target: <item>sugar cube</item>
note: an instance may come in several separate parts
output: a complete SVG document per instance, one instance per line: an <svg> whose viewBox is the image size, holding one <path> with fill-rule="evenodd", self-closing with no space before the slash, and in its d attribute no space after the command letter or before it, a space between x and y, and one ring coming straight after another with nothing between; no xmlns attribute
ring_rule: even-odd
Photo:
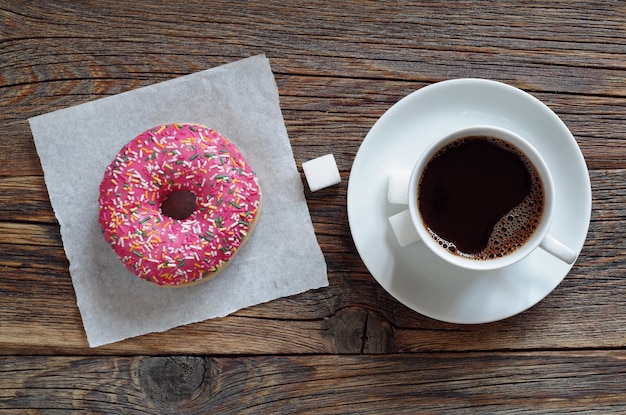
<svg viewBox="0 0 626 415"><path fill-rule="evenodd" d="M394 204L408 204L408 191L411 172L397 170L393 170L390 174L388 178L388 193L387 191L388 202Z"/></svg>
<svg viewBox="0 0 626 415"><path fill-rule="evenodd" d="M418 241L419 237L412 223L409 211L408 209L389 217L388 220L400 246L403 247L410 245Z"/></svg>
<svg viewBox="0 0 626 415"><path fill-rule="evenodd" d="M341 179L337 165L333 154L328 154L302 163L302 167L310 189L313 192L340 183Z"/></svg>

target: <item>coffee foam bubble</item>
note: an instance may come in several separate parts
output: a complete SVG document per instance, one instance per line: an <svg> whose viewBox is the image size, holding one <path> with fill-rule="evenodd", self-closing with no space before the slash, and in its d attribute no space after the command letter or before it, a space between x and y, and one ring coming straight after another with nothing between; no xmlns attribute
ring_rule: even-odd
<svg viewBox="0 0 626 415"><path fill-rule="evenodd" d="M497 258L511 253L517 250L529 240L538 227L543 211L542 185L534 185L533 188L538 187L540 189L534 189L529 196L524 199L524 201L510 211L495 225L485 250L471 256L475 259L485 260Z"/></svg>

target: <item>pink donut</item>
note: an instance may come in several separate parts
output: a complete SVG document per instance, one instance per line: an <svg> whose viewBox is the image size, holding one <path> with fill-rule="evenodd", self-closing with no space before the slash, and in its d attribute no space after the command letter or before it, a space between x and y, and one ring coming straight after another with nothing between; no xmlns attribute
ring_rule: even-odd
<svg viewBox="0 0 626 415"><path fill-rule="evenodd" d="M236 147L215 131L199 125L189 124L169 124L155 127L144 132L125 145L106 169L100 186L99 201L99 222L105 238L129 270L140 278L162 286L178 286L209 279L225 267L245 242L252 231L261 206L261 195L257 177Z"/></svg>

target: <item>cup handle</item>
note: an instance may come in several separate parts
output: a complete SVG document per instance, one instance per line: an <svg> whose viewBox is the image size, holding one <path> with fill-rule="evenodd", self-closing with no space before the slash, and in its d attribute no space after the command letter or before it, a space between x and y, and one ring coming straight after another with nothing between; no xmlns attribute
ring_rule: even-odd
<svg viewBox="0 0 626 415"><path fill-rule="evenodd" d="M562 243L557 240L550 235L546 235L540 245L542 249L566 263L569 264L573 264L577 257L577 253L573 251Z"/></svg>

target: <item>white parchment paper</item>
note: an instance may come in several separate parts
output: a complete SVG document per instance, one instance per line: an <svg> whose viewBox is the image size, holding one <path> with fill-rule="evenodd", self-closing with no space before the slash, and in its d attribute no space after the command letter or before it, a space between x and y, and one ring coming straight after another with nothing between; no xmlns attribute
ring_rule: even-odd
<svg viewBox="0 0 626 415"><path fill-rule="evenodd" d="M95 347L151 332L160 332L178 326L226 315L246 307L328 285L325 260L316 239L280 108L278 92L269 62L263 54L190 75L35 117L29 120L53 208L60 224L63 243L70 265L70 272L89 345ZM202 124L214 129L235 143L259 176L263 197L263 206L257 227L232 263L215 278L194 286L181 288L161 288L141 280L127 270L103 238L98 223L98 189L105 168L124 144L149 127L173 122L188 122Z"/></svg>

